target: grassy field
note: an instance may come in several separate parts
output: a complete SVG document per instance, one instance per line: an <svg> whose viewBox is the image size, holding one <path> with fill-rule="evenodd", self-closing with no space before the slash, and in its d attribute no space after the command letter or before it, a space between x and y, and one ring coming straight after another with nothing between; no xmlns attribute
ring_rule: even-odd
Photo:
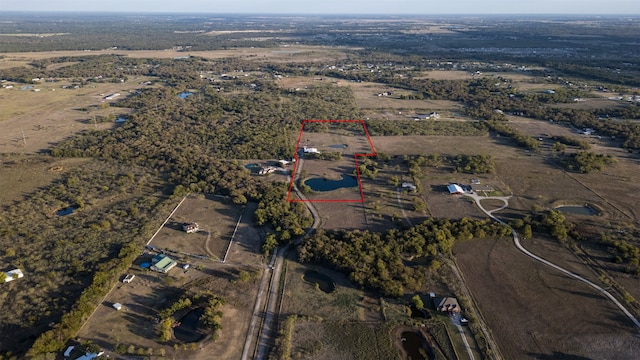
<svg viewBox="0 0 640 360"><path fill-rule="evenodd" d="M311 61L333 61L345 58L347 48L320 46L307 46L300 45L291 47L271 48L238 48L221 50L199 51L191 51L187 53L173 49L157 50L100 50L84 51L80 50L16 53L0 53L4 58L0 60L0 66L7 67L21 66L27 62L35 60L57 57L114 54L128 56L134 58L173 58L187 55L212 59L217 59L231 57L260 61L306 62Z"/></svg>
<svg viewBox="0 0 640 360"><path fill-rule="evenodd" d="M512 359L539 358L547 356L583 356L589 358L611 358L630 359L634 357L634 348L640 346L639 339L631 334L637 333L631 323L611 302L586 285L569 278L521 254L507 239L495 240L470 241L459 243L454 247L454 253L467 283L484 317L495 336L501 351L506 358ZM539 253L543 257L549 253Z"/></svg>
<svg viewBox="0 0 640 360"><path fill-rule="evenodd" d="M32 193L35 189L49 184L53 181L60 178L69 170L90 160L87 159L54 159L45 157L22 155L4 155L0 160L0 205L7 205L15 201L19 201L28 194Z"/></svg>
<svg viewBox="0 0 640 360"><path fill-rule="evenodd" d="M194 195L188 197L149 245L162 249L171 249L192 254L208 256L213 259L223 259L232 237L236 223L243 212L242 208L228 204L225 200L220 198L206 197L202 195ZM182 230L182 223L199 223L200 230L196 233L188 234Z"/></svg>
<svg viewBox="0 0 640 360"><path fill-rule="evenodd" d="M40 89L39 93L32 90L21 90L23 85L16 84L13 89L0 89L0 152L34 153L49 148L57 142L84 130L93 129L109 129L116 125L112 122L95 122L91 119L113 115L117 116L127 114L129 110L121 108L112 107L102 98L111 93L121 93L124 97L130 92L142 86L139 82L149 80L144 77L135 77L124 83L96 83L75 89L71 88L62 90L62 86L72 84L67 81L53 83L44 83L32 85L34 89Z"/></svg>

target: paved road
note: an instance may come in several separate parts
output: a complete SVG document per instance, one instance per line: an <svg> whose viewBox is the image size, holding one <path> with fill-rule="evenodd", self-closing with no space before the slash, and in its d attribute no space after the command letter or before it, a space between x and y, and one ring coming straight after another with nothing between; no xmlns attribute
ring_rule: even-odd
<svg viewBox="0 0 640 360"><path fill-rule="evenodd" d="M610 293L598 285L580 276L530 252L521 245L518 234L514 229L510 227L512 233L515 246L524 254L557 270L586 284L590 286L608 298L634 323L634 325L640 329L640 321L630 312ZM509 197L481 197L475 194L466 194L464 195L473 198L479 208L492 219L508 227L509 225L492 215L493 212L500 210L506 207L506 205L498 209L490 211L485 210L479 201L482 199L498 199L503 200L507 205Z"/></svg>
<svg viewBox="0 0 640 360"><path fill-rule="evenodd" d="M274 343L274 339L277 333L277 319L279 315L278 305L280 301L280 278L282 274L282 270L285 257L290 247L287 246L279 248L275 248L271 263L265 270L258 293L242 356L242 360L247 360L249 351L253 344L257 341L255 352L255 360L268 359L269 351ZM312 226L301 236L295 239L292 243L294 246L299 244L303 238L309 235L319 227L320 223L320 218L317 211L311 202L305 201L304 203L311 213L313 220ZM294 183L293 189L302 200L307 200ZM257 329L256 327L262 318L261 326ZM303 167L301 161L298 165L300 170Z"/></svg>

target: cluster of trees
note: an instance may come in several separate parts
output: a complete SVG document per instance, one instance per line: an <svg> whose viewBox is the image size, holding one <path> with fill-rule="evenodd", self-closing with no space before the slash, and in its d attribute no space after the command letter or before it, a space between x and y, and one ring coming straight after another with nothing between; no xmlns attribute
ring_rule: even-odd
<svg viewBox="0 0 640 360"><path fill-rule="evenodd" d="M451 160L455 167L455 171L467 173L472 174L482 174L493 173L495 169L495 164L491 155L466 155L462 154L454 157Z"/></svg>
<svg viewBox="0 0 640 360"><path fill-rule="evenodd" d="M455 241L488 237L507 236L511 233L508 227L485 220L472 220L465 218L457 221L431 218L406 230L393 230L383 233L363 231L318 231L303 243L298 250L299 259L304 262L313 262L323 264L348 274L350 280L357 284L383 293L388 296L400 297L407 291L417 290L421 286L424 274L429 268L424 266L407 266L406 262L418 257L429 257L430 267L435 269L441 266L437 258L440 254L449 255Z"/></svg>
<svg viewBox="0 0 640 360"><path fill-rule="evenodd" d="M551 139L562 144L579 147L580 149L585 150L589 150L591 147L589 143L585 140L580 140L573 137L563 135L560 135L556 136L552 136Z"/></svg>
<svg viewBox="0 0 640 360"><path fill-rule="evenodd" d="M266 238L263 247L263 252L268 253L278 244L283 244L287 243L297 236L304 234L304 229L308 227L312 224L312 219L308 214L305 206L299 202L287 202L284 195L285 189L283 184L271 184L264 187L265 191L259 201L258 208L254 214L255 220L258 225L271 225L276 233Z"/></svg>
<svg viewBox="0 0 640 360"><path fill-rule="evenodd" d="M592 152L582 151L583 152L574 153L565 155L561 163L569 170L574 171L578 171L582 173L588 173L595 170L599 171L603 170L606 165L615 164L617 161L614 156L607 154L597 154Z"/></svg>
<svg viewBox="0 0 640 360"><path fill-rule="evenodd" d="M186 310L202 307L204 308L203 314L201 315L199 324L210 332L214 333L218 330L222 328L221 321L223 314L219 309L226 301L222 298L207 292L206 294L198 294L191 296L184 295L174 302L167 308L159 312L161 320L159 326L159 337L161 342L167 342L173 338L173 328L175 321L174 314L179 312L182 313Z"/></svg>
<svg viewBox="0 0 640 360"><path fill-rule="evenodd" d="M608 247L609 251L612 255L612 260L614 263L624 265L624 271L628 273L640 276L640 244L637 242L640 237L640 231L635 227L629 226L624 229L617 229L608 233L602 232L600 235L600 241Z"/></svg>
<svg viewBox="0 0 640 360"><path fill-rule="evenodd" d="M61 350L69 340L75 336L87 319L93 312L117 280L117 277L128 269L131 265L133 261L139 254L138 246L132 243L123 246L117 257L101 264L101 269L93 275L93 279L91 283L81 294L72 309L64 314L59 322L50 330L43 332L35 341L27 353L27 357L34 358L55 354Z"/></svg>
<svg viewBox="0 0 640 360"><path fill-rule="evenodd" d="M487 126L487 127L495 132L500 135L509 137L515 140L519 147L520 146L532 150L538 149L540 142L536 139L530 136L525 135L513 128L508 125L504 122L495 120L490 120L483 123Z"/></svg>
<svg viewBox="0 0 640 360"><path fill-rule="evenodd" d="M439 135L472 136L483 136L487 134L487 129L481 123L475 122L430 121L426 120L417 121L413 120L396 120L392 121L376 120L367 120L367 129L372 136L417 135Z"/></svg>

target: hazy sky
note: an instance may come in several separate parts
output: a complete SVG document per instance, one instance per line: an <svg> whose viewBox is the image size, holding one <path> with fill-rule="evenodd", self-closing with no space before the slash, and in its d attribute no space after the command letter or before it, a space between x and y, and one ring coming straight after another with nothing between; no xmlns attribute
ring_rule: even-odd
<svg viewBox="0 0 640 360"><path fill-rule="evenodd" d="M170 12L193 13L237 13L314 14L627 14L640 14L640 0L457 0L451 1L441 0L264 0L56 0L0 0L0 12L5 11L96 11L123 12Z"/></svg>

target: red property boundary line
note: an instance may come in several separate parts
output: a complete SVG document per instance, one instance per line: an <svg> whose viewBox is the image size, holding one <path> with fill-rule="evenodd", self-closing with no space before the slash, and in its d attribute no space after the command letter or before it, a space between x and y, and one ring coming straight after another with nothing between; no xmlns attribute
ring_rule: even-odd
<svg viewBox="0 0 640 360"><path fill-rule="evenodd" d="M359 168L359 157L369 157L378 156L366 126L364 120L303 120L298 139L294 156L295 162L286 199L289 202L323 202L360 203L364 202L364 195ZM316 199L318 200L300 199L292 198L292 192L299 161L299 150L304 128L306 123L360 123L362 126L367 139L373 153L358 153L354 154L358 184L360 193L360 199Z"/></svg>

